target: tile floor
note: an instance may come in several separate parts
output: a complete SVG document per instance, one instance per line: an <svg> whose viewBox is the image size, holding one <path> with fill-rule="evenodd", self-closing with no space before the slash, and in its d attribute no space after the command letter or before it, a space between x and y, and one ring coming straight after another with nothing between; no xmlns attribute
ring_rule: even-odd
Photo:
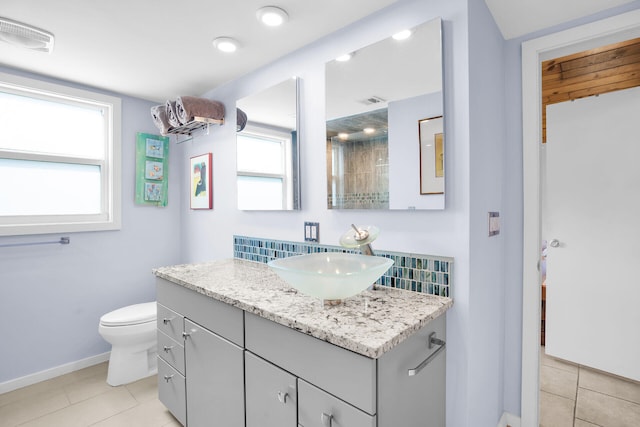
<svg viewBox="0 0 640 427"><path fill-rule="evenodd" d="M179 427L180 425L158 400L156 375L124 386L112 387L106 383L107 364L106 362L0 395L0 427L39 427Z"/></svg>
<svg viewBox="0 0 640 427"><path fill-rule="evenodd" d="M640 383L617 378L585 367L576 365L547 356L544 352L544 347L541 347L540 362L540 427L640 427Z"/></svg>

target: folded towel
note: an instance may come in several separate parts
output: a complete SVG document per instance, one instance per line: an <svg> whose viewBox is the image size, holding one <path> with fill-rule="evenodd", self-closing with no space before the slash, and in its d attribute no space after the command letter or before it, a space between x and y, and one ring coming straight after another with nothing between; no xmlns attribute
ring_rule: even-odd
<svg viewBox="0 0 640 427"><path fill-rule="evenodd" d="M171 126L175 127L179 127L181 124L176 113L176 102L174 101L167 100L166 104L166 109L168 120Z"/></svg>
<svg viewBox="0 0 640 427"><path fill-rule="evenodd" d="M167 135L168 131L172 128L168 120L166 105L159 105L153 106L150 110L151 115L156 126L160 131L161 135Z"/></svg>
<svg viewBox="0 0 640 427"><path fill-rule="evenodd" d="M245 127L247 123L247 117L246 113L242 110L238 108L237 109L237 132L238 132L242 131Z"/></svg>
<svg viewBox="0 0 640 427"><path fill-rule="evenodd" d="M215 119L223 119L225 112L224 105L220 102L198 97L188 96L182 96L177 98L176 103L176 114L179 120L183 125L193 120L195 116Z"/></svg>

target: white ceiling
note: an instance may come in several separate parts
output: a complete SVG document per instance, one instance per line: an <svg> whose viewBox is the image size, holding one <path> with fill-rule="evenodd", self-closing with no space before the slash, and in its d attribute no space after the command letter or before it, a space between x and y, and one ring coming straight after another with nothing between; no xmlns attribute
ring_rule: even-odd
<svg viewBox="0 0 640 427"><path fill-rule="evenodd" d="M24 50L0 41L0 64L11 67L88 85L162 103L181 95L200 95L226 82L245 74L393 3L398 0L279 0L274 4L289 11L290 21L282 28L266 28L257 21L255 13L258 8L269 4L262 0L117 0L105 1L69 0L2 0L0 16L41 28L55 34L55 48L52 54ZM505 37L510 38L622 4L631 0L591 0L569 1L547 0L485 0ZM235 55L224 54L214 50L210 42L217 36L230 36L239 40L243 47Z"/></svg>
<svg viewBox="0 0 640 427"><path fill-rule="evenodd" d="M489 8L505 39L511 39L569 21L583 17L633 1L634 0L484 0Z"/></svg>

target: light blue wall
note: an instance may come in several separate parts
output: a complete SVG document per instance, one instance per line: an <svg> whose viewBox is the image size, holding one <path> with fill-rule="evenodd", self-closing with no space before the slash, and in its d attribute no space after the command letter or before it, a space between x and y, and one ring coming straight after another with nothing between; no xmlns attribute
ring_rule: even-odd
<svg viewBox="0 0 640 427"><path fill-rule="evenodd" d="M511 214L504 209L503 194L506 137L504 127L504 70L501 65L504 61L504 40L484 2L469 0L470 125L470 166L471 170L470 197L470 268L471 276L470 299L470 332L468 344L475 351L469 362L469 392L470 397L468 425L495 426L503 413L503 373L505 308L504 291L504 245L510 234L503 230L496 236L488 237L488 212L495 211L503 218Z"/></svg>
<svg viewBox="0 0 640 427"><path fill-rule="evenodd" d="M80 360L109 351L111 347L98 335L98 322L102 314L125 305L155 300L155 288L151 268L180 262L180 202L178 183L180 158L174 154L170 156L169 173L169 205L165 208L134 206L135 146L136 132L157 133L149 114L150 102L122 96L122 230L87 233L64 233L72 239L70 245L52 245L11 248L0 248L0 312L5 320L0 326L0 335L3 341L0 357L0 383ZM0 237L0 244L7 243L58 239L60 235ZM35 76L0 67L0 71L30 77ZM40 79L60 84L64 82L39 77Z"/></svg>
<svg viewBox="0 0 640 427"><path fill-rule="evenodd" d="M471 175L469 75L469 45L467 0L403 0L388 8L257 71L208 93L208 97L223 101L227 107L227 120L235 121L233 109L236 100L272 85L294 74L302 78L300 139L301 143L302 195L303 210L296 212L240 212L236 210L235 169L235 133L232 125L212 129L210 134L180 145L184 164L190 156L213 152L214 209L210 211L188 211L188 200L185 194L182 201L186 213L182 226L185 261L191 262L232 256L232 234L298 241L303 239L303 221L320 222L320 238L322 244L337 244L339 237L352 224L374 224L380 227L381 234L373 246L381 249L451 256L455 258L453 291L454 306L447 315L447 426L477 426L476 420L492 420L487 425L496 425L502 412L502 370L500 358L504 351L503 340L478 345L469 337L485 328L492 328L491 335L502 335L502 327L495 319L502 318L503 306L493 301L485 311L479 307L487 300L471 290L503 288L488 272L491 266L501 265L501 245L491 246L483 259L490 261L477 278L470 270L471 228ZM325 121L324 108L324 64L345 51L352 51L386 37L400 29L416 25L437 17L442 17L444 31L445 105L447 152L445 168L447 172L446 211L343 211L326 209ZM497 190L485 186L483 194L491 195ZM473 242L482 250L490 244ZM496 134L492 132L489 147L495 143Z"/></svg>

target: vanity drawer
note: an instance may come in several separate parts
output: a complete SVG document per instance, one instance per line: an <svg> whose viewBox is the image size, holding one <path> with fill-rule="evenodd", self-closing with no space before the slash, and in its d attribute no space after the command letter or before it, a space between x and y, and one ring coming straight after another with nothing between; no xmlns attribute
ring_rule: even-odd
<svg viewBox="0 0 640 427"><path fill-rule="evenodd" d="M298 379L298 419L300 427L323 427L327 426L338 427L376 427L376 417L368 414L348 404L302 380Z"/></svg>
<svg viewBox="0 0 640 427"><path fill-rule="evenodd" d="M159 330L157 333L158 338L157 349L158 355L165 361L177 370L183 375L185 374L185 363L184 348L182 344L174 340Z"/></svg>
<svg viewBox="0 0 640 427"><path fill-rule="evenodd" d="M376 414L376 361L372 359L315 338L290 328L246 312L245 317L245 332L246 348L255 354L281 367L295 375L326 390L331 390L332 394L372 415Z"/></svg>
<svg viewBox="0 0 640 427"><path fill-rule="evenodd" d="M210 297L161 278L156 278L157 296L158 302L172 310L179 313L188 313L188 318L239 346L244 347L244 333L243 310L216 300Z"/></svg>
<svg viewBox="0 0 640 427"><path fill-rule="evenodd" d="M176 341L179 342L183 342L183 338L182 334L184 329L184 317L159 303L157 305L157 329Z"/></svg>
<svg viewBox="0 0 640 427"><path fill-rule="evenodd" d="M158 357L158 395L159 399L184 427L186 424L186 406L185 377L165 362L162 358Z"/></svg>

